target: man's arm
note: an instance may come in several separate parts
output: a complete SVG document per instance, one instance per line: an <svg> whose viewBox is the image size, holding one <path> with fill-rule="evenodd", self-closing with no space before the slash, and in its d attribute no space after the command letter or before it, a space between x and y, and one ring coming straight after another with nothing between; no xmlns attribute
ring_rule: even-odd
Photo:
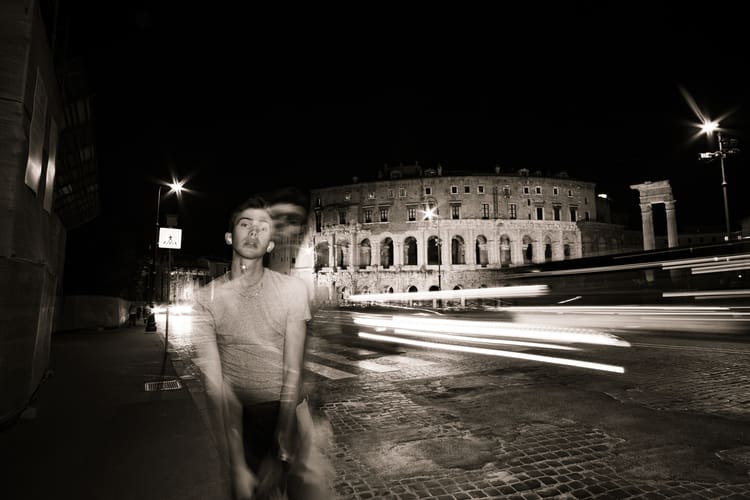
<svg viewBox="0 0 750 500"><path fill-rule="evenodd" d="M307 326L306 320L295 319L287 321L283 357L283 375L280 405L279 421L277 427L277 441L280 458L288 460L294 449L294 437L296 414L296 407L299 401L301 385Z"/></svg>
<svg viewBox="0 0 750 500"><path fill-rule="evenodd" d="M200 368L207 400L207 409L213 432L222 463L227 469L232 481L232 485L236 499L251 498L257 480L245 462L242 432L242 406L231 388L224 382L216 333L216 324L211 308L196 301L193 314L193 341L197 355L196 363Z"/></svg>

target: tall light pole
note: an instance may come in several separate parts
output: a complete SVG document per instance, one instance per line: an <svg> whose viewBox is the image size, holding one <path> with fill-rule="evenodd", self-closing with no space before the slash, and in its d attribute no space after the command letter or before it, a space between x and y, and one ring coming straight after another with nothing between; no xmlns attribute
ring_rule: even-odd
<svg viewBox="0 0 750 500"><path fill-rule="evenodd" d="M437 205L434 207L428 207L425 211L425 219L433 220L433 218L436 220L437 232L438 233L436 242L438 258L438 290L442 290L441 283L441 272L442 250L442 242L439 227L439 219L440 221L439 213Z"/></svg>
<svg viewBox="0 0 750 500"><path fill-rule="evenodd" d="M719 123L714 121L706 121L701 125L701 129L709 138L714 131L717 131L718 151L712 152L700 153L699 158L703 160L711 161L719 157L721 170L725 220L726 228L725 241L729 240L731 233L729 213L727 187L724 164L724 159L729 155L737 153L739 150L731 147L727 150L724 146L724 140L719 129Z"/></svg>
<svg viewBox="0 0 750 500"><path fill-rule="evenodd" d="M153 249L153 257L151 269L151 279L150 304L152 311L147 320L146 331L156 332L156 327L155 314L152 312L155 305L156 274L156 264L158 257L158 247L160 211L160 207L162 195L162 189L165 185L171 188L166 195L174 192L179 194L183 188L184 181L173 180L173 182L165 184L160 183L158 187L156 205L155 235Z"/></svg>

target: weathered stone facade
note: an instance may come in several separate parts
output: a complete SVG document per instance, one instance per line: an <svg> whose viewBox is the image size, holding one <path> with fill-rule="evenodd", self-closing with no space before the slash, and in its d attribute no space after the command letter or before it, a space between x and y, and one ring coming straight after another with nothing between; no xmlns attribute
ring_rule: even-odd
<svg viewBox="0 0 750 500"><path fill-rule="evenodd" d="M439 166L436 170L409 166L384 169L379 180L359 182L355 177L352 184L312 190L309 227L299 246L291 245L276 258L275 267L285 269L307 281L316 302L338 301L353 293L397 292L493 286L501 283L504 270L522 265L575 258L590 254L622 250L622 226L598 222L595 184L568 178L565 174L546 177L523 170L516 173L505 173L496 168L495 174L446 174ZM597 242L584 249L583 241ZM430 208L438 215L430 217Z"/></svg>

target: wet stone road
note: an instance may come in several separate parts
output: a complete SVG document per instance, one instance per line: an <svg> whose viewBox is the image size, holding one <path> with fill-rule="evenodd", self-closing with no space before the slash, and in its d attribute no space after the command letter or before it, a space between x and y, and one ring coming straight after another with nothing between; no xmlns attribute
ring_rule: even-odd
<svg viewBox="0 0 750 500"><path fill-rule="evenodd" d="M316 413L327 418L334 434L328 451L336 470L335 488L340 499L396 499L687 498L750 498L750 355L741 343L731 349L656 349L651 346L612 350L601 348L585 352L593 361L613 362L628 367L623 375L508 359L425 350L406 350L399 354L368 352L339 345L320 328L309 342L310 369L305 372L306 388ZM189 341L170 345L177 365L199 396Z"/></svg>

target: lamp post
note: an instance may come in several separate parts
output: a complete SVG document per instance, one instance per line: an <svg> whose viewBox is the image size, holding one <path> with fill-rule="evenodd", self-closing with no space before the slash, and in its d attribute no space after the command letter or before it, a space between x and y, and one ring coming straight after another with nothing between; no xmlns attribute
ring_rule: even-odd
<svg viewBox="0 0 750 500"><path fill-rule="evenodd" d="M156 264L158 256L159 221L160 207L162 195L162 189L165 185L160 183L158 187L157 195L155 229L155 233L153 249L153 257L151 269L151 277L150 304L152 311L147 319L146 332L154 332L157 330L155 316L153 309L155 305L156 273ZM166 184L170 189L167 193L167 195L173 192L178 193L182 191L184 182L175 180L171 183Z"/></svg>
<svg viewBox="0 0 750 500"><path fill-rule="evenodd" d="M713 131L717 131L718 151L712 152L700 153L699 158L710 162L719 157L722 179L722 184L724 208L726 230L725 241L729 240L731 232L729 214L727 188L728 184L726 180L724 164L724 159L729 155L737 153L738 149L731 147L727 150L724 146L724 140L719 129L719 123L714 121L706 121L701 126L701 130L710 137Z"/></svg>
<svg viewBox="0 0 750 500"><path fill-rule="evenodd" d="M438 257L438 290L442 290L441 283L441 272L442 250L442 242L440 234L439 225L439 216L438 207L436 206L434 207L428 207L425 211L425 219L433 220L433 218L436 220L437 232L438 233L436 242Z"/></svg>

